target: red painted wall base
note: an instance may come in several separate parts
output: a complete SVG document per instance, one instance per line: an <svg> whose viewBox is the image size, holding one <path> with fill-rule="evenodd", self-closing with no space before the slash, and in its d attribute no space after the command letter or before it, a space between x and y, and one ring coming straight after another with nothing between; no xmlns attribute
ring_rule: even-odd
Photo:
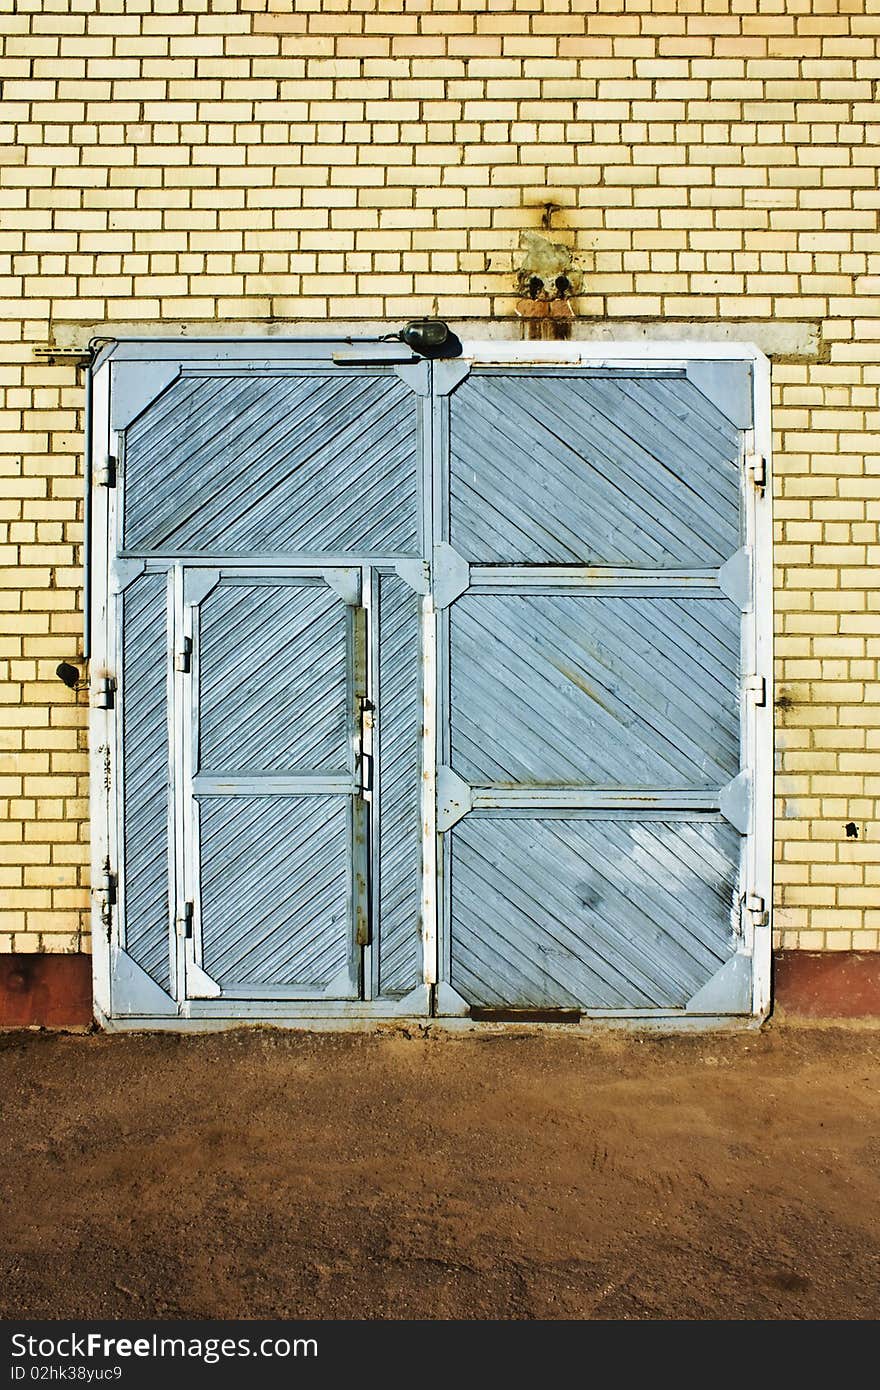
<svg viewBox="0 0 880 1390"><path fill-rule="evenodd" d="M0 954L0 1027L85 1027L92 1022L92 999L91 956L84 954Z"/></svg>
<svg viewBox="0 0 880 1390"><path fill-rule="evenodd" d="M880 952L812 952L793 950L777 952L774 958L774 1005L789 1014L815 1018L863 1018L880 1017Z"/></svg>
<svg viewBox="0 0 880 1390"><path fill-rule="evenodd" d="M880 953L781 951L774 956L774 1003L788 1014L816 1018L880 1018ZM92 1022L91 957L84 954L0 954L0 1027L86 1027Z"/></svg>

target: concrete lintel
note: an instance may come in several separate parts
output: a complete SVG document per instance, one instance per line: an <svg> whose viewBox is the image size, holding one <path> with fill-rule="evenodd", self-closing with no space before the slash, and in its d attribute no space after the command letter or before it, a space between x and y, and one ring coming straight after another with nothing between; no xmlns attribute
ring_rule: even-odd
<svg viewBox="0 0 880 1390"><path fill-rule="evenodd" d="M729 319L720 321L652 317L622 319L576 318L571 321L571 341L721 342L752 343L771 358L818 360L821 348L821 326L818 320ZM104 322L54 321L53 338L58 347L85 351L91 338L144 339L173 342L178 348L188 340L241 339L272 340L307 337L325 340L379 336L389 331L388 320L367 319L351 321L272 319L236 319L233 333L229 321L118 321L109 326ZM448 321L451 329L463 340L523 340L525 322L514 314L512 306L510 314L485 319L469 318ZM114 356L125 356L125 346L116 349Z"/></svg>

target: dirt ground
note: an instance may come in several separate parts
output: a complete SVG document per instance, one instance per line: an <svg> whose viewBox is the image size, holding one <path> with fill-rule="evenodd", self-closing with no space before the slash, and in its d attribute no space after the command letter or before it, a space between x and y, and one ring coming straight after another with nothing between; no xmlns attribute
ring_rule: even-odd
<svg viewBox="0 0 880 1390"><path fill-rule="evenodd" d="M876 1318L880 1312L880 1032L773 1026L759 1034L650 1038L620 1034L340 1035L245 1031L202 1037L0 1034L0 1317L629 1318Z"/></svg>

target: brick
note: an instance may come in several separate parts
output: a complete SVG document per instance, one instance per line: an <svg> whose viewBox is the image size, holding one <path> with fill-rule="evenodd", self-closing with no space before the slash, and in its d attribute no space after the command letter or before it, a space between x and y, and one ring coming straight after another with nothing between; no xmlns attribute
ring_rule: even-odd
<svg viewBox="0 0 880 1390"><path fill-rule="evenodd" d="M781 681L799 697L784 719L785 807L778 864L789 893L776 933L787 947L877 949L880 929L857 875L880 859L869 840L841 851L841 817L872 821L880 752L876 569L879 558L880 245L876 180L877 17L849 3L840 15L781 1L756 13L673 14L657 0L613 14L586 0L411 8L368 0L331 6L318 0L278 13L184 2L86 17L32 6L3 15L8 47L0 62L9 126L0 127L0 354L15 351L0 412L0 599L7 617L0 659L8 663L0 745L19 757L13 813L41 818L1 822L17 870L57 869L48 908L14 909L7 935L19 948L65 949L80 920L67 901L71 850L80 851L83 707L59 704L53 667L78 639L80 383L74 370L31 363L29 343L47 339L51 320L151 326L289 317L389 321L433 311L475 319L514 312L519 232L538 229L546 201L562 205L556 220L584 259L583 313L606 319L793 319L819 322L828 362L774 362L777 442L777 656Z"/></svg>

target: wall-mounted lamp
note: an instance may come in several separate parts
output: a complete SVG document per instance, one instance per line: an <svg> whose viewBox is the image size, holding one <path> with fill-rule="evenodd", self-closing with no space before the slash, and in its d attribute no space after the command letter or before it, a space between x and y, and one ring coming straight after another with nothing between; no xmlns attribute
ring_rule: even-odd
<svg viewBox="0 0 880 1390"><path fill-rule="evenodd" d="M76 691L85 687L88 682L82 675L78 668L67 662L61 662L56 669L56 675L66 686L72 690Z"/></svg>
<svg viewBox="0 0 880 1390"><path fill-rule="evenodd" d="M437 319L420 319L409 323L400 331L399 339L420 355L427 358L460 356L463 344L444 321Z"/></svg>

